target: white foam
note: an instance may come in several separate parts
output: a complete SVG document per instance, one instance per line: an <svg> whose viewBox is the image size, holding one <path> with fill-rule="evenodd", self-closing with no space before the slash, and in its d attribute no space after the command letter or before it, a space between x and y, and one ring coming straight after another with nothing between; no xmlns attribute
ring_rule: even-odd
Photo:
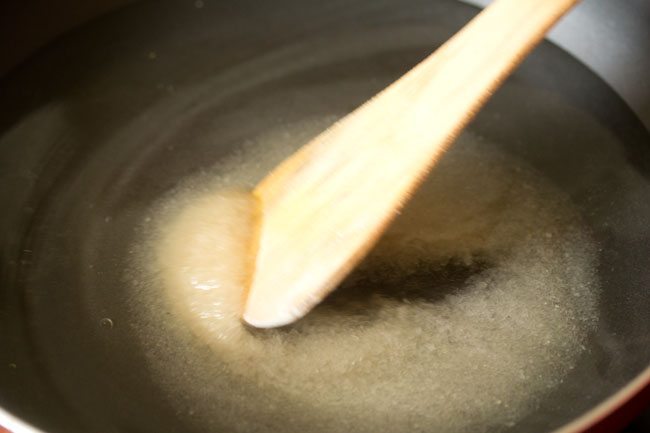
<svg viewBox="0 0 650 433"><path fill-rule="evenodd" d="M244 195L225 195L219 192L232 186L252 186L269 169L330 120L291 126L261 138L259 143L215 167L214 172L189 180L151 212L158 224L146 233L139 273L147 276L137 284L136 300L157 325L141 331L151 348L151 368L179 414L198 430L255 431L450 431L481 431L495 424L511 425L524 416L548 390L554 388L573 367L596 317L593 244L577 213L559 191L520 162L501 154L496 146L467 134L450 150L359 271L354 274L342 290L365 287L362 294L346 297L345 293L315 310L290 329L250 332L239 320L251 204ZM462 276L445 285L445 273L459 269ZM388 280L400 295L385 292Z"/></svg>

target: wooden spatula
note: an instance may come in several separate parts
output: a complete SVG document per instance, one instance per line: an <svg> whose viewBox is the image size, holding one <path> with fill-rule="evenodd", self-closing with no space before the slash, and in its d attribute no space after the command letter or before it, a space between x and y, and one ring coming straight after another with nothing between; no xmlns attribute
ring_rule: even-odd
<svg viewBox="0 0 650 433"><path fill-rule="evenodd" d="M311 141L273 170L253 191L261 209L254 247L256 255L243 317L252 326L264 328L282 326L302 317L331 291L365 255L421 182L441 154L510 72L543 37L547 30L578 0L497 0L434 53L373 98Z"/></svg>

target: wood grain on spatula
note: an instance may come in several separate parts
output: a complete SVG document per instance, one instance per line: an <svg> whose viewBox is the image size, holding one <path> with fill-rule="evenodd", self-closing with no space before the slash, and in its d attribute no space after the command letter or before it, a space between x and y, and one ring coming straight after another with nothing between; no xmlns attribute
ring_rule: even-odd
<svg viewBox="0 0 650 433"><path fill-rule="evenodd" d="M264 328L286 325L303 316L329 293L365 255L424 178L444 149L453 140L502 81L541 39L547 31L578 0L497 0L430 56L372 99L312 140L273 170L253 191L260 204L260 221L255 241L256 255L243 317L252 326Z"/></svg>

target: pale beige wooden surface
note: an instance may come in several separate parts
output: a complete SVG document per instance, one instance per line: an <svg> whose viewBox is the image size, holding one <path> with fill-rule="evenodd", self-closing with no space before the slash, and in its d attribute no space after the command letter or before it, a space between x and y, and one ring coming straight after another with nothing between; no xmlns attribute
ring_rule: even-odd
<svg viewBox="0 0 650 433"><path fill-rule="evenodd" d="M547 30L578 0L497 0L434 53L375 97L311 141L273 170L253 191L260 204L258 233L254 246L256 255L243 317L246 322L257 327L273 327L287 324L303 316L329 293L365 255L434 164L436 160L508 74L543 37Z"/></svg>

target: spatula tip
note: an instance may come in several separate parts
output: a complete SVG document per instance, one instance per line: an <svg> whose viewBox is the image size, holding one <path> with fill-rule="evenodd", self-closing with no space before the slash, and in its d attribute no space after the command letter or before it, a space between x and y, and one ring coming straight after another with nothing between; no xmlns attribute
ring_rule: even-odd
<svg viewBox="0 0 650 433"><path fill-rule="evenodd" d="M248 302L242 316L244 322L256 328L266 329L284 326L294 322L298 318L302 316L289 311L285 311L278 309L272 308L268 305L264 305L260 306L259 303L252 303Z"/></svg>

